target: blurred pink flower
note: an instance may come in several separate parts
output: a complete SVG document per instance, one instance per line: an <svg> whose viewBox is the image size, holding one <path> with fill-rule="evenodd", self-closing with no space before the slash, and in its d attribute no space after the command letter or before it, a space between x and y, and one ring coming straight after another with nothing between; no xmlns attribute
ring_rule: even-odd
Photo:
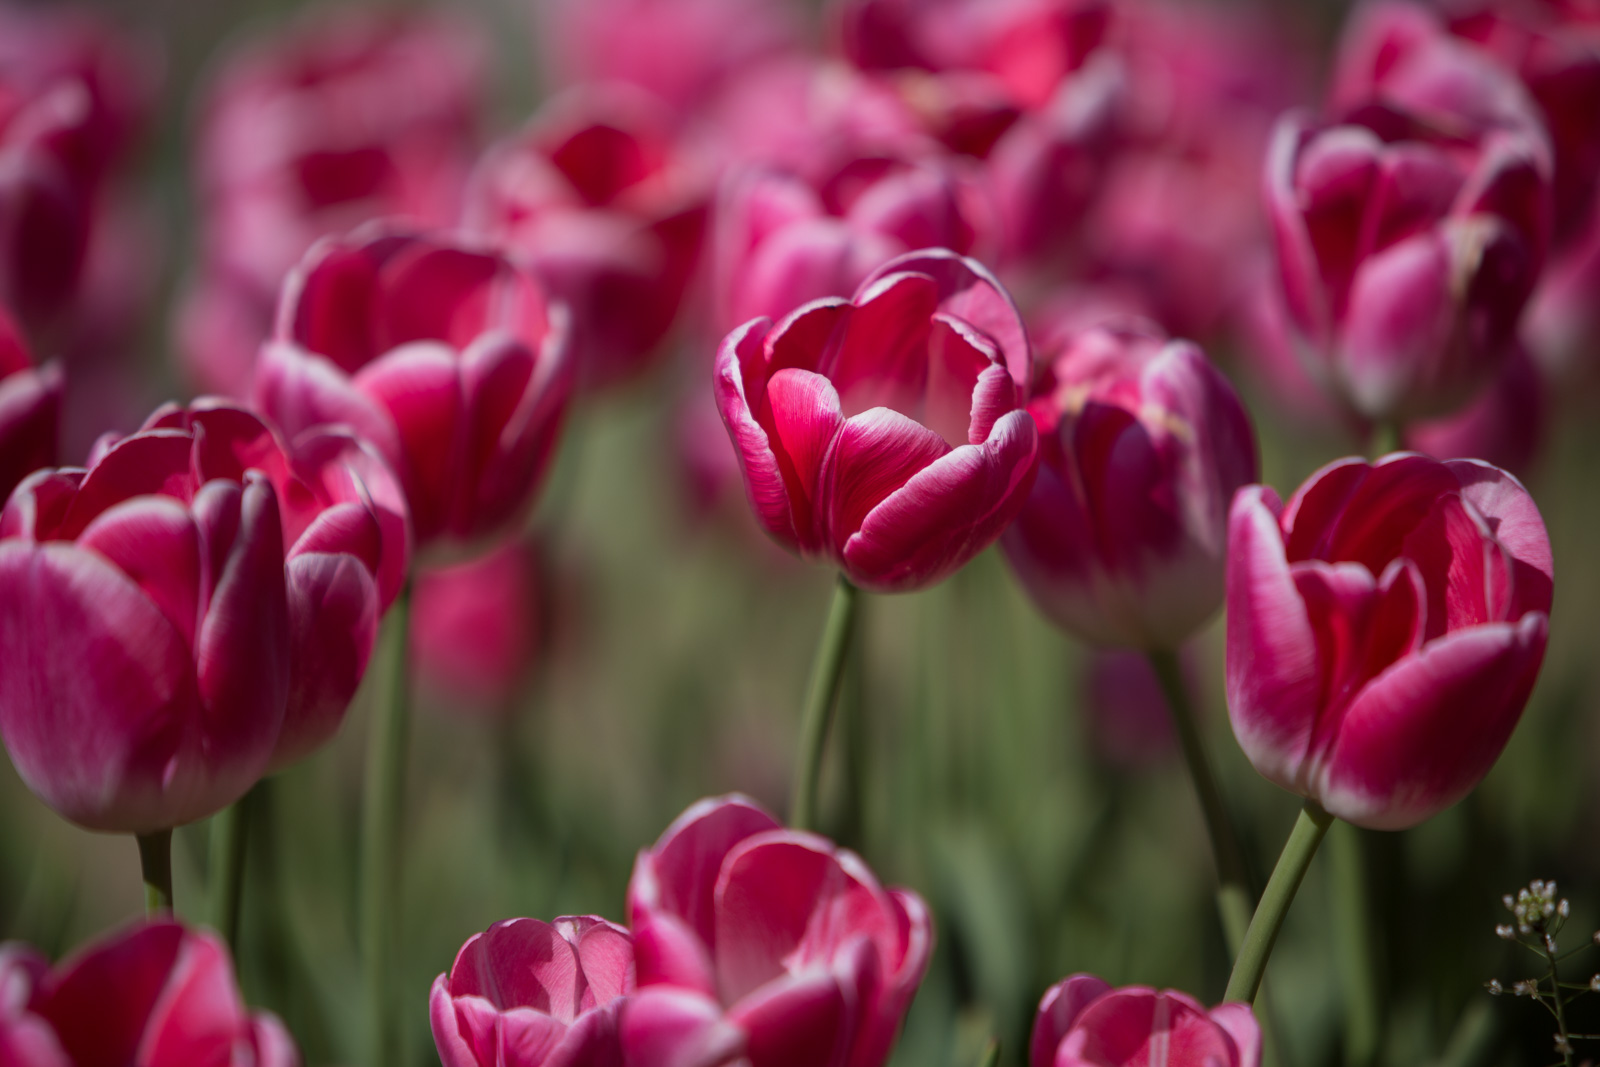
<svg viewBox="0 0 1600 1067"><path fill-rule="evenodd" d="M318 10L275 36L251 41L218 61L216 77L204 92L194 165L200 197L202 244L200 265L178 312L177 337L187 373L205 390L240 396L247 394L255 351L270 331L273 304L284 276L317 239L380 217L403 219L422 227L454 224L475 147L485 48L473 28L450 15L349 6Z"/></svg>
<svg viewBox="0 0 1600 1067"><path fill-rule="evenodd" d="M401 478L419 547L475 547L512 529L532 504L555 447L572 387L573 369L566 308L548 302L538 283L507 260L448 236L421 236L374 224L342 237L323 240L310 252L285 285L273 341L262 348L254 393L260 406L293 435L318 425L349 424L375 445Z"/></svg>
<svg viewBox="0 0 1600 1067"><path fill-rule="evenodd" d="M1114 768L1137 771L1160 763L1176 755L1177 743L1166 698L1148 657L1140 651L1116 648L1090 648L1083 676L1083 701L1089 742L1098 757ZM1192 658L1183 657L1184 675L1193 678Z"/></svg>
<svg viewBox="0 0 1600 1067"><path fill-rule="evenodd" d="M863 588L886 592L918 589L943 579L995 540L1021 507L1033 480L1038 444L1033 422L1019 407L1030 371L1029 345L1020 315L1007 293L980 264L945 250L924 250L893 259L865 280L850 301L837 296L803 305L775 325L756 318L728 335L718 353L714 383L722 415L740 460L748 497L760 523L775 540L808 559L829 562Z"/></svg>
<svg viewBox="0 0 1600 1067"><path fill-rule="evenodd" d="M534 668L546 638L545 600L548 595L537 548L521 540L513 541L474 561L421 569L416 576L411 619L411 644L416 670L423 686L432 690L452 709L464 706L502 714L521 683Z"/></svg>
<svg viewBox="0 0 1600 1067"><path fill-rule="evenodd" d="M172 920L142 922L100 939L53 968L31 947L13 941L0 946L0 1059L10 1067L90 1067L136 1063L146 1067L298 1067L300 1059L291 1037L276 1016L249 1012L240 997L227 947L211 932L191 930Z"/></svg>
<svg viewBox="0 0 1600 1067"><path fill-rule="evenodd" d="M620 1067L622 1061L617 1018L634 986L633 948L629 931L595 916L557 918L552 924L525 918L498 922L463 944L449 973L437 976L430 995L430 1020L437 1050L444 1067Z"/></svg>
<svg viewBox="0 0 1600 1067"><path fill-rule="evenodd" d="M466 229L496 244L571 308L579 380L589 387L611 384L637 374L659 350L681 307L699 262L709 196L709 178L680 152L667 114L646 96L613 88L581 88L545 105L524 131L490 149L476 169L467 199Z"/></svg>
<svg viewBox="0 0 1600 1067"><path fill-rule="evenodd" d="M1076 974L1049 988L1039 1004L1030 1044L1029 1067L1138 1067L1159 1062L1170 1067L1259 1067L1261 1060L1261 1031L1249 1003L1229 1002L1209 1010L1184 992L1137 986L1115 988L1093 975Z"/></svg>
<svg viewBox="0 0 1600 1067"><path fill-rule="evenodd" d="M32 471L56 464L58 455L61 396L63 386L61 369L54 364L36 369L18 326L4 310L0 307L0 498L8 497L13 489Z"/></svg>
<svg viewBox="0 0 1600 1067"><path fill-rule="evenodd" d="M1464 797L1494 764L1521 715L1544 655L1552 593L1551 550L1539 512L1527 492L1512 476L1477 460L1440 461L1399 452L1371 464L1355 458L1336 461L1313 475L1284 506L1269 487L1249 486L1233 500L1229 537L1227 687L1231 721L1242 748L1261 775L1347 821L1373 829L1401 829L1418 824Z"/></svg>
<svg viewBox="0 0 1600 1067"><path fill-rule="evenodd" d="M1402 436L1405 446L1440 459L1477 458L1522 477L1534 464L1543 440L1550 404L1542 374L1523 345L1518 344L1502 370L1465 408L1450 416L1407 424Z"/></svg>
<svg viewBox="0 0 1600 1067"><path fill-rule="evenodd" d="M933 945L932 922L920 897L906 889L884 889L857 856L814 834L788 830L748 799L736 795L700 801L681 815L652 848L640 852L629 887L628 904L637 966L638 992L622 1010L621 1037L630 1067L748 1063L752 1067L879 1067L887 1059L906 1010L925 972Z"/></svg>

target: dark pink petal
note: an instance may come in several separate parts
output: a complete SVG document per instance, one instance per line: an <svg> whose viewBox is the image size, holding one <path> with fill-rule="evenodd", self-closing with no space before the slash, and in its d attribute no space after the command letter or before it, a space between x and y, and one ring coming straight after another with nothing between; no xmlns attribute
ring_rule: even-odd
<svg viewBox="0 0 1600 1067"><path fill-rule="evenodd" d="M913 589L935 582L961 566L999 537L1025 504L1037 469L1038 434L1028 413L1015 410L999 419L983 446L964 445L931 461L875 504L843 546L842 554L850 578L865 587L887 591ZM846 470L843 446L835 460L835 470Z"/></svg>
<svg viewBox="0 0 1600 1067"><path fill-rule="evenodd" d="M33 471L54 465L57 461L61 399L64 383L61 367L52 364L38 370L27 368L8 374L0 369L0 496L9 496L12 489Z"/></svg>
<svg viewBox="0 0 1600 1067"><path fill-rule="evenodd" d="M559 1044L545 1060L529 1062L528 1067L623 1067L624 1063L620 1032L620 1018L623 1002L615 1002L607 1006L585 1013L569 1028ZM508 1067L519 1067L518 1062L508 1059Z"/></svg>
<svg viewBox="0 0 1600 1067"><path fill-rule="evenodd" d="M160 997L152 1009L139 1048L138 1061L151 1064L180 1063L226 1063L232 1055L235 1043L248 1029L248 1020L235 981L226 948L210 933L186 933Z"/></svg>
<svg viewBox="0 0 1600 1067"><path fill-rule="evenodd" d="M486 932L470 939L460 951L450 974L450 991L453 996L481 996L502 1011L520 1007L531 1008L565 1023L575 1019L583 990L583 977L573 945L548 924L532 919L514 919L493 924Z"/></svg>
<svg viewBox="0 0 1600 1067"><path fill-rule="evenodd" d="M1328 758L1320 793L1324 808L1349 822L1375 829L1401 829L1415 825L1458 801L1477 784L1498 757L1521 715L1545 651L1548 618L1534 611L1515 623L1495 623L1448 634L1404 659L1366 687L1345 714L1336 744Z"/></svg>
<svg viewBox="0 0 1600 1067"><path fill-rule="evenodd" d="M860 1008L828 971L813 971L768 982L731 1007L726 1018L746 1032L746 1055L752 1067L844 1067L849 1053L855 1014Z"/></svg>
<svg viewBox="0 0 1600 1067"><path fill-rule="evenodd" d="M684 921L667 912L646 910L643 915L636 912L633 920L634 944L638 986L668 985L696 991L710 997L717 996L716 978L707 945Z"/></svg>
<svg viewBox="0 0 1600 1067"><path fill-rule="evenodd" d="M298 346L277 342L264 344L257 362L252 393L254 403L291 437L321 426L347 425L375 446L393 466L401 460L401 446L396 426L386 410L356 387L345 373L328 360Z"/></svg>
<svg viewBox="0 0 1600 1067"><path fill-rule="evenodd" d="M455 1030L462 1044L469 1052L469 1062L475 1061L479 1064L498 1064L502 1042L501 1035L505 1012L485 998L475 995L453 997L449 1002L452 1011ZM526 1009L531 1017L528 1021L537 1033L543 1033L545 1047L552 1045L564 1028L563 1024L531 1009Z"/></svg>
<svg viewBox="0 0 1600 1067"><path fill-rule="evenodd" d="M1360 457L1347 457L1329 463L1312 474L1297 490L1283 508L1279 523L1282 529L1287 562L1293 563L1314 558L1332 558L1328 553L1349 500L1370 473L1370 465Z"/></svg>
<svg viewBox="0 0 1600 1067"><path fill-rule="evenodd" d="M917 416L923 424L941 435L953 448L962 444L982 444L998 417L1017 406L1017 390L992 341L961 320L940 313L933 320L926 353L927 379L922 406L906 412Z"/></svg>
<svg viewBox="0 0 1600 1067"><path fill-rule="evenodd" d="M0 651L9 667L0 674L0 733L23 781L55 810L84 826L110 831L144 831L187 821L168 807L162 795L185 730L199 710L192 655L182 636L133 582L99 556L62 544L35 546L11 540L0 544Z"/></svg>
<svg viewBox="0 0 1600 1067"><path fill-rule="evenodd" d="M823 540L819 522L819 484L824 459L844 421L838 395L832 383L820 374L788 368L777 371L767 383L766 396L769 407L763 420L771 431L770 440L787 488L790 511L802 548L811 548Z"/></svg>
<svg viewBox="0 0 1600 1067"><path fill-rule="evenodd" d="M1058 1052L1055 1067L1075 1067L1079 1064L1133 1065L1158 1061L1163 1053L1170 1055L1173 1063L1236 1065L1237 1052L1230 1037L1209 1018L1203 1007L1184 994L1138 987L1115 989L1086 1006Z"/></svg>
<svg viewBox="0 0 1600 1067"><path fill-rule="evenodd" d="M584 977L585 989L581 1006L583 1010L606 1003L633 990L635 983L634 953L631 934L626 928L595 916L559 917L553 924L557 931L574 945Z"/></svg>
<svg viewBox="0 0 1600 1067"><path fill-rule="evenodd" d="M328 240L312 250L280 297L277 341L290 342L328 360L347 374L352 374L382 353L373 334L373 312L378 286L377 265L365 249ZM300 426L281 420L292 433Z"/></svg>
<svg viewBox="0 0 1600 1067"><path fill-rule="evenodd" d="M501 279L505 264L495 257L460 248L441 246L419 240L412 243L385 262L372 309L374 357L415 341L440 341L462 350L480 333L497 325L497 301L504 298L494 283Z"/></svg>
<svg viewBox="0 0 1600 1067"><path fill-rule="evenodd" d="M269 1014L257 1014L250 1021L250 1040L255 1056L254 1067L300 1067L301 1059L292 1037L279 1019Z"/></svg>
<svg viewBox="0 0 1600 1067"><path fill-rule="evenodd" d="M1316 639L1319 687L1317 703L1300 711L1310 722L1310 740L1304 758L1308 761L1318 760L1335 737L1343 711L1367 679L1364 672L1377 597L1376 581L1370 571L1357 564L1328 564L1317 560L1292 565L1291 573ZM1296 776L1296 792L1307 788L1302 773Z"/></svg>
<svg viewBox="0 0 1600 1067"><path fill-rule="evenodd" d="M817 299L792 311L776 322L765 335L762 350L765 356L765 365L760 377L764 380L782 369L791 367L825 373L832 364L836 351L848 329L856 308L840 296ZM747 377L753 363L747 365Z"/></svg>
<svg viewBox="0 0 1600 1067"><path fill-rule="evenodd" d="M810 301L853 291L871 269L897 251L893 243L877 234L861 234L834 217L799 220L773 233L752 250L728 284L729 321L742 321L758 316L777 318Z"/></svg>
<svg viewBox="0 0 1600 1067"><path fill-rule="evenodd" d="M764 377L747 383L745 367L761 361L762 344L769 323L756 319L734 331L720 345L716 359L715 384L717 404L739 462L748 498L758 520L767 533L790 549L799 549L800 535L794 524L787 485L768 433L757 420L756 411L765 409L766 385Z"/></svg>
<svg viewBox="0 0 1600 1067"><path fill-rule="evenodd" d="M900 412L879 407L845 420L822 469L819 497L826 509L821 519L834 554L842 557L851 538L860 530L869 513L923 469L952 450L940 436Z"/></svg>
<svg viewBox="0 0 1600 1067"><path fill-rule="evenodd" d="M1545 526L1531 495L1513 476L1477 460L1456 460L1445 464L1461 485L1462 497L1473 506L1487 524L1493 536L1510 554L1515 563L1515 602L1509 607L1507 617L1515 619L1530 611L1549 612L1553 588L1553 573L1551 551Z"/></svg>
<svg viewBox="0 0 1600 1067"><path fill-rule="evenodd" d="M1041 999L1031 1034L1028 1067L1054 1067L1056 1050L1084 1008L1112 989L1109 984L1091 974L1076 974L1062 980L1049 988Z"/></svg>
<svg viewBox="0 0 1600 1067"><path fill-rule="evenodd" d="M50 536L63 539L76 539L96 516L113 505L134 496L160 493L188 503L198 486L191 469L192 439L187 433L163 430L135 435L118 442L83 478L67 512Z"/></svg>
<svg viewBox="0 0 1600 1067"><path fill-rule="evenodd" d="M1238 1053L1233 1067L1259 1067L1261 1060L1262 1038L1260 1025L1256 1018L1250 1005L1242 1002L1229 1002L1217 1006L1210 1011L1210 1019L1230 1037Z"/></svg>
<svg viewBox="0 0 1600 1067"><path fill-rule="evenodd" d="M456 472L457 483L449 524L458 537L469 538L479 529L494 530L504 524L527 498L527 489L536 484L544 456L531 455L513 435L521 427L512 424L525 406L537 369L537 355L507 334L496 333L480 339L462 352L459 367L463 408L461 418L465 433L464 451Z"/></svg>
<svg viewBox="0 0 1600 1067"><path fill-rule="evenodd" d="M289 625L290 685L283 722L272 757L272 769L288 766L319 747L336 733L369 662L376 638L380 606L377 585L366 563L350 554L303 551L286 561L285 576Z"/></svg>
<svg viewBox="0 0 1600 1067"><path fill-rule="evenodd" d="M187 510L178 501L158 496L141 496L114 506L97 516L77 539L78 547L98 553L127 575L163 613L190 649L194 648L201 595L201 563L198 531Z"/></svg>
<svg viewBox="0 0 1600 1067"><path fill-rule="evenodd" d="M507 1067L545 1067L570 1034L570 1024L537 1010L528 1008L512 1008L501 1012L495 1020L495 1056L484 1062Z"/></svg>
<svg viewBox="0 0 1600 1067"><path fill-rule="evenodd" d="M1241 490L1235 497L1230 516L1227 585L1227 704L1238 743L1261 775L1286 788L1293 788L1310 743L1314 712L1322 694L1316 635L1286 559L1276 516L1277 501L1268 488L1251 486Z"/></svg>
<svg viewBox="0 0 1600 1067"><path fill-rule="evenodd" d="M430 1025L437 1052L444 1067L481 1067L469 1032L464 1031L457 1013L454 999L450 993L447 976L443 974L436 977L430 990L429 1003Z"/></svg>
<svg viewBox="0 0 1600 1067"><path fill-rule="evenodd" d="M1308 119L1300 114L1291 112L1280 118L1273 132L1264 161L1263 187L1268 219L1271 227L1285 312L1298 331L1316 343L1324 342L1331 327L1332 311L1323 287L1317 252L1307 229L1296 184L1297 159L1307 135Z"/></svg>
<svg viewBox="0 0 1600 1067"><path fill-rule="evenodd" d="M620 1030L625 1062L631 1067L722 1067L735 1063L744 1052L744 1033L724 1020L720 1005L713 999L694 992L658 986L642 990L626 1002L621 1012Z"/></svg>
<svg viewBox="0 0 1600 1067"><path fill-rule="evenodd" d="M1474 376L1466 386L1456 385L1431 405L1419 408L1413 398L1427 388L1451 387L1439 362L1439 353L1447 351L1460 312L1449 248L1439 234L1430 230L1365 259L1355 275L1340 344L1340 373L1351 400L1362 414L1377 421L1412 414L1435 414L1431 407L1461 398L1482 382L1482 374Z"/></svg>
<svg viewBox="0 0 1600 1067"><path fill-rule="evenodd" d="M722 797L705 799L691 806L670 825L652 849L642 853L629 886L629 921L632 926L643 915L660 910L685 921L709 950L715 945L715 890L725 857L741 840L779 827L775 819L749 799L736 793Z"/></svg>
<svg viewBox="0 0 1600 1067"><path fill-rule="evenodd" d="M464 440L464 400L459 368L454 353L438 343L418 342L390 352L363 368L353 383L387 410L397 431L400 454L396 466L406 490L418 543L427 543L447 530L451 498L456 490Z"/></svg>
<svg viewBox="0 0 1600 1067"><path fill-rule="evenodd" d="M905 273L883 276L856 294L854 311L836 348L825 349L817 367L837 388L845 414L850 417L880 405L913 417L919 417L928 382L930 321L940 296L935 281L923 275Z"/></svg>
<svg viewBox="0 0 1600 1067"><path fill-rule="evenodd" d="M1421 571L1413 561L1402 558L1393 561L1378 582L1378 596L1372 610L1365 660L1361 672L1365 679L1372 679L1401 657L1415 653L1427 639L1428 615L1428 591Z"/></svg>
<svg viewBox="0 0 1600 1067"><path fill-rule="evenodd" d="M1408 533L1431 511L1438 496L1456 492L1459 485L1442 464L1420 455L1397 453L1378 461L1347 497L1335 521L1312 556L1325 560L1359 562L1375 575L1381 575L1391 560L1400 554Z"/></svg>
<svg viewBox="0 0 1600 1067"><path fill-rule="evenodd" d="M139 1063L139 1046L150 1017L166 991L168 980L189 935L175 922L157 921L134 927L125 934L91 945L60 965L42 988L34 1009L53 1026L73 1064L84 1065Z"/></svg>

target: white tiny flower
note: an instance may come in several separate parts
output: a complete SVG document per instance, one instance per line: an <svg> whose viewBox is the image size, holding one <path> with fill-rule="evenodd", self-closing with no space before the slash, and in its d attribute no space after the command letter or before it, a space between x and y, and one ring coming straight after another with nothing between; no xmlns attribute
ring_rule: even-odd
<svg viewBox="0 0 1600 1067"><path fill-rule="evenodd" d="M1496 925L1495 932L1498 937L1504 940L1513 940L1516 936L1514 928L1508 924Z"/></svg>
<svg viewBox="0 0 1600 1067"><path fill-rule="evenodd" d="M1600 972L1591 977L1589 984L1589 989L1594 992L1600 992Z"/></svg>
<svg viewBox="0 0 1600 1067"><path fill-rule="evenodd" d="M1557 909L1559 916L1563 919L1570 917L1570 901L1564 897L1559 903Z"/></svg>

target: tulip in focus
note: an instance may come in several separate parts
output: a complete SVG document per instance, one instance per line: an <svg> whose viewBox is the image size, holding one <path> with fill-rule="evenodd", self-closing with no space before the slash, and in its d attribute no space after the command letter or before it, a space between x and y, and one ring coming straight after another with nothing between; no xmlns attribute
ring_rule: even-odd
<svg viewBox="0 0 1600 1067"><path fill-rule="evenodd" d="M1261 1060L1261 1031L1248 1003L1225 1003L1209 1010L1186 993L1135 986L1115 988L1093 975L1077 974L1058 982L1046 992L1039 1005L1030 1042L1029 1067L1144 1067L1160 1063L1164 1067L1259 1067Z"/></svg>
<svg viewBox="0 0 1600 1067"><path fill-rule="evenodd" d="M1230 715L1239 744L1261 775L1349 822L1374 829L1401 829L1418 824L1464 797L1493 765L1521 715L1544 655L1552 590L1551 549L1538 510L1526 491L1511 475L1477 460L1440 461L1402 452L1370 464L1358 459L1339 460L1314 474L1284 506L1268 487L1242 489L1233 503L1229 536L1227 680Z"/></svg>
<svg viewBox="0 0 1600 1067"><path fill-rule="evenodd" d="M615 383L640 371L673 325L696 269L706 220L708 192L704 177L676 150L668 115L647 97L610 88L577 90L548 104L523 132L489 150L475 172L467 198L466 228L501 248L571 309L579 377L591 387Z"/></svg>
<svg viewBox="0 0 1600 1067"><path fill-rule="evenodd" d="M60 367L53 365L35 369L18 326L4 311L0 309L0 496L8 497L17 484L31 472L55 463L58 449L61 397L63 385Z"/></svg>
<svg viewBox="0 0 1600 1067"><path fill-rule="evenodd" d="M536 546L515 540L478 559L420 570L413 594L410 639L419 679L451 707L468 704L491 713L504 711L535 664L548 633L544 613L548 596Z"/></svg>
<svg viewBox="0 0 1600 1067"><path fill-rule="evenodd" d="M53 968L31 947L14 942L0 945L0 1059L10 1067L96 1067L113 1064L138 1064L142 1067L298 1067L300 1058L291 1037L276 1016L249 1012L241 1000L227 948L214 933L191 930L174 921L143 922L103 938Z"/></svg>
<svg viewBox="0 0 1600 1067"><path fill-rule="evenodd" d="M752 802L738 795L701 801L686 811L636 863L628 895L639 991L622 1013L621 1034L627 1063L640 1066L747 1064L751 1067L882 1067L927 965L933 942L932 922L921 899L906 889L883 889L859 857L814 834L785 829Z"/></svg>
<svg viewBox="0 0 1600 1067"><path fill-rule="evenodd" d="M437 976L430 995L429 1014L437 1050L444 1067L621 1067L618 1019L634 986L634 954L629 931L596 916L557 918L552 925L533 919L504 920L466 941L449 973Z"/></svg>
<svg viewBox="0 0 1600 1067"><path fill-rule="evenodd" d="M1257 451L1248 416L1228 382L1196 346L1131 326L1090 329L1074 337L1051 367L1051 377L1028 408L1042 438L1040 470L1026 504L1001 541L1022 585L1043 612L1068 632L1092 643L1172 651L1215 613L1223 598L1228 503L1236 490L1257 478Z"/></svg>
<svg viewBox="0 0 1600 1067"><path fill-rule="evenodd" d="M837 297L809 302L774 325L756 318L727 336L717 354L715 387L722 416L740 460L748 497L761 525L781 544L809 559L831 563L862 588L885 592L918 589L943 579L995 540L1022 506L1034 477L1038 440L1032 419L1020 407L1030 370L1029 344L1021 318L1009 296L980 264L945 250L928 250L897 257L864 281L851 300Z"/></svg>
<svg viewBox="0 0 1600 1067"><path fill-rule="evenodd" d="M1359 17L1341 55L1335 94L1339 117L1321 125L1293 113L1280 123L1267 156L1264 182L1289 318L1315 374L1366 418L1389 422L1451 412L1491 379L1509 356L1521 312L1543 268L1550 227L1550 147L1534 108L1520 84L1471 47L1449 38L1389 33Z"/></svg>
<svg viewBox="0 0 1600 1067"><path fill-rule="evenodd" d="M502 257L450 239L406 234L375 225L317 245L285 285L274 341L263 347L254 385L258 404L292 436L317 425L348 424L372 442L401 477L418 546L474 546L513 527L531 505L555 445L573 383L565 307L548 303L537 282Z"/></svg>

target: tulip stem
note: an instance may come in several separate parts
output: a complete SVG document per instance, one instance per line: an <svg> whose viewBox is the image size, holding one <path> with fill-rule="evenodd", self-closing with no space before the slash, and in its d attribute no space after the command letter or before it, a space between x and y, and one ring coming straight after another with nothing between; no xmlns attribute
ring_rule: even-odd
<svg viewBox="0 0 1600 1067"><path fill-rule="evenodd" d="M1369 450L1372 458L1376 459L1400 449L1402 436L1400 423L1392 421L1380 421L1373 425L1369 442Z"/></svg>
<svg viewBox="0 0 1600 1067"><path fill-rule="evenodd" d="M1338 961L1344 996L1344 1061L1347 1067L1368 1067L1376 1055L1380 1038L1381 1012L1372 939L1372 921L1366 872L1365 843L1356 827L1342 823L1329 831L1329 855L1333 894L1333 930L1338 949Z"/></svg>
<svg viewBox="0 0 1600 1067"><path fill-rule="evenodd" d="M1307 800L1304 804L1252 918L1225 992L1224 1000L1253 1002L1258 992L1266 966L1284 919L1314 856L1334 818L1313 801Z"/></svg>
<svg viewBox="0 0 1600 1067"><path fill-rule="evenodd" d="M997 1067L1000 1057L1001 1046L998 1038L991 1038L986 1045L979 1059L979 1067Z"/></svg>
<svg viewBox="0 0 1600 1067"><path fill-rule="evenodd" d="M258 793L264 788L264 780L254 786L236 802L213 816L210 829L209 886L212 924L223 937L237 962L239 954L238 933L247 840L252 811L258 803Z"/></svg>
<svg viewBox="0 0 1600 1067"><path fill-rule="evenodd" d="M171 864L171 828L150 832L137 835L145 893L146 913L152 917L162 913L172 913L173 901Z"/></svg>
<svg viewBox="0 0 1600 1067"><path fill-rule="evenodd" d="M817 795L820 781L822 760L834 708L838 698L846 656L855 622L859 597L856 587L841 573L836 582L834 594L812 670L802 715L800 746L794 779L791 824L797 829L814 831L818 829Z"/></svg>
<svg viewBox="0 0 1600 1067"><path fill-rule="evenodd" d="M1149 652L1149 658L1161 685L1206 823L1218 876L1217 903L1230 956L1237 959L1250 922L1253 895L1241 846L1214 775L1202 732L1197 721L1176 654L1168 649Z"/></svg>
<svg viewBox="0 0 1600 1067"><path fill-rule="evenodd" d="M401 870L400 846L409 728L408 653L411 589L408 583L394 602L384 635L386 672L375 702L368 740L362 834L362 939L368 995L368 1061L376 1067L392 1067L400 1062L400 1035L394 1012L393 982L398 936Z"/></svg>

